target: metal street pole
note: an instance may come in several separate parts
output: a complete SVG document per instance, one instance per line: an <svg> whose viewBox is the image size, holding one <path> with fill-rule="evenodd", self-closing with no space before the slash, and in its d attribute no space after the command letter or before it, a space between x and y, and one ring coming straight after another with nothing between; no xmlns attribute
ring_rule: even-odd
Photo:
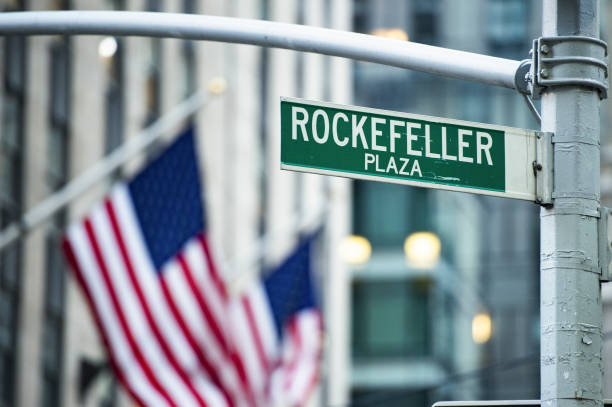
<svg viewBox="0 0 612 407"><path fill-rule="evenodd" d="M557 58L557 64L551 62L550 69L539 69L540 78L559 80L542 91L542 131L553 132L554 154L554 207L541 209L541 393L542 407L602 406L602 310L598 261L598 220L600 208L600 192L599 181L600 169L599 122L600 94L592 87L575 85L582 79L587 78L591 71L587 66L588 59L603 52L601 43L584 37L599 38L598 4L598 0L543 0L543 38L549 38L535 49L540 58L552 60Z"/></svg>

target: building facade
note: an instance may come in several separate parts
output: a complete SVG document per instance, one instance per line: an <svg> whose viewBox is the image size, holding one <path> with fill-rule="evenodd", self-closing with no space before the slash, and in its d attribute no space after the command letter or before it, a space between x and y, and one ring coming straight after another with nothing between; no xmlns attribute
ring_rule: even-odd
<svg viewBox="0 0 612 407"><path fill-rule="evenodd" d="M354 268L351 274L352 309L352 399L356 405L404 405L427 406L438 400L517 399L539 398L539 208L531 203L475 195L358 181L353 184L353 227L355 232L368 238L373 248L369 263ZM532 39L540 35L540 3L518 0L473 0L467 1L437 0L393 1L359 0L354 3L353 30L456 49L520 60L528 57ZM512 91L393 68L356 62L353 76L355 104L398 111L532 129L538 127L522 98ZM441 252L437 265L426 268L412 266L403 243L417 232L433 233L440 240ZM487 339L474 336L475 325L483 318L490 321L492 328Z"/></svg>
<svg viewBox="0 0 612 407"><path fill-rule="evenodd" d="M279 171L279 97L289 96L533 129L538 128L522 98L512 91L319 55L220 43L142 38L36 36L0 38L0 225L3 229L108 154L175 109L180 102L199 89L209 89L208 100L186 120L177 121L162 140L33 231L0 252L0 406L128 406L132 403L110 374L103 349L82 294L62 258L58 245L65 226L87 213L113 181L132 174L189 121L196 124L210 237L228 281L236 281L280 260L300 235L299 223L325 224L324 249L321 255L320 291L325 315L326 332L321 384L312 400L312 405L396 405L427 406L440 399L523 399L539 397L539 209L535 204L480 196ZM197 13L272 20L356 31L514 59L527 59L532 38L540 36L541 3L524 0L230 0L0 0L0 10L123 10ZM435 235L441 245L437 263L422 267L407 260L405 240L419 231ZM365 237L373 249L367 262L348 266L342 259L341 243L349 233ZM612 156L604 144L602 159L602 203L612 202ZM604 284L605 330L612 330L612 291ZM487 337L475 337L476 314L488 319L492 326ZM605 25L612 6L602 1L602 36L611 39ZM612 112L606 103L602 116L604 130ZM611 354L610 341L605 341L606 355ZM606 356L606 372L612 369Z"/></svg>
<svg viewBox="0 0 612 407"><path fill-rule="evenodd" d="M228 282L280 261L303 231L298 224L324 225L326 247L334 248L349 231L349 181L279 171L279 97L298 96L347 103L351 101L350 63L340 59L246 46L164 39L87 36L34 36L0 38L0 75L3 79L0 95L0 175L0 225L6 227L124 143L131 140L199 89L209 90L207 101L187 119L176 121L159 142L124 166L0 254L0 406L127 406L133 404L113 378L84 297L63 259L59 244L66 226L84 215L103 196L112 182L133 173L155 154L158 149L190 122L195 123L200 153L209 233ZM197 13L269 20L350 29L351 5L348 0L281 1L128 0L1 0L0 9L5 12L20 10L119 10ZM312 404L345 404L348 392L347 328L337 329L346 321L348 282L336 250L330 249L320 256L321 297L329 327L328 346L340 350L329 354L323 368L328 379L313 396ZM345 307L327 307L332 291L334 300ZM264 244L266 251L254 250Z"/></svg>

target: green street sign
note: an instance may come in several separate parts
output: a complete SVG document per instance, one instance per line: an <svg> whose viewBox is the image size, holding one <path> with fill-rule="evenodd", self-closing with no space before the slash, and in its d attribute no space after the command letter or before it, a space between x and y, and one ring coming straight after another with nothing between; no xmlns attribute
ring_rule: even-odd
<svg viewBox="0 0 612 407"><path fill-rule="evenodd" d="M458 191L535 201L536 181L532 164L536 159L536 131L434 117L281 97L281 168L289 170Z"/></svg>

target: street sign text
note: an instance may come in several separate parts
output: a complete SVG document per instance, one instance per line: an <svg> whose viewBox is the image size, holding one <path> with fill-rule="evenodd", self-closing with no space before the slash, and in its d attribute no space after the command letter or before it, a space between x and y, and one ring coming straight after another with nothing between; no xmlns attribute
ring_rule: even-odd
<svg viewBox="0 0 612 407"><path fill-rule="evenodd" d="M286 169L406 184L434 188L455 190L531 200L535 199L535 178L531 165L535 157L535 132L504 127L417 115L336 105L320 102L283 98L281 102L281 167Z"/></svg>

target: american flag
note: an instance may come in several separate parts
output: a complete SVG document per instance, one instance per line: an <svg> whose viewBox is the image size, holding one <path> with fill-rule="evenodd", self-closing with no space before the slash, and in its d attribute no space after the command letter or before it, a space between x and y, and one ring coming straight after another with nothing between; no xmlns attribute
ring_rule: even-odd
<svg viewBox="0 0 612 407"><path fill-rule="evenodd" d="M212 257L206 230L193 129L188 129L159 156L128 182L116 184L104 201L96 205L84 219L70 226L64 241L64 251L90 306L116 376L138 404L149 406L230 406L303 405L307 401L318 378L322 340L322 318L315 304L310 276L310 254L313 237L303 239L294 252L276 269L255 280L239 295L232 297Z"/></svg>

